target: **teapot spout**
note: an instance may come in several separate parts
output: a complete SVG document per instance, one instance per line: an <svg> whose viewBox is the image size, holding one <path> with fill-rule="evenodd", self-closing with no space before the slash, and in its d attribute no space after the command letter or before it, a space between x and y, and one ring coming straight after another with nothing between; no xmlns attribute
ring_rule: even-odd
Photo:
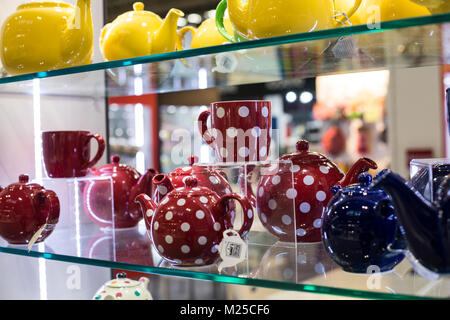
<svg viewBox="0 0 450 320"><path fill-rule="evenodd" d="M167 15L162 24L160 28L156 32L154 40L156 40L152 44L153 49L152 50L154 54L174 51L177 47L178 33L177 31L178 21L179 18L184 16L184 13L180 10L172 8Z"/></svg>
<svg viewBox="0 0 450 320"><path fill-rule="evenodd" d="M140 178L136 184L132 189L130 193L130 203L134 203L133 202L137 196L138 195L142 193L149 195L151 197L153 193L153 179L156 174L157 174L156 170L152 169L148 169L144 175L140 177Z"/></svg>
<svg viewBox="0 0 450 320"><path fill-rule="evenodd" d="M370 169L377 169L377 164L372 160L368 158L360 158L350 169L347 174L344 180L340 183L338 185L345 187L351 184L354 184L358 182L358 176L362 173L366 172Z"/></svg>
<svg viewBox="0 0 450 320"><path fill-rule="evenodd" d="M168 193L174 189L169 177L167 175L163 174L157 174L153 179L153 184L155 185L157 192L155 192L155 195L154 200L159 203L164 196Z"/></svg>
<svg viewBox="0 0 450 320"><path fill-rule="evenodd" d="M77 3L73 18L69 21L66 29L64 33L63 50L62 54L66 57L70 57L71 60L80 64L84 64L89 63L92 58L93 52L93 23L91 11L91 0L78 0Z"/></svg>
<svg viewBox="0 0 450 320"><path fill-rule="evenodd" d="M157 209L157 205L148 195L144 194L141 194L136 197L135 202L136 202L140 205L141 209L143 215L147 230L151 230L151 221L155 211Z"/></svg>
<svg viewBox="0 0 450 320"><path fill-rule="evenodd" d="M413 255L418 259L420 263L431 271L439 273L446 269L449 271L449 258L445 251L444 235L439 217L438 208L427 200L418 192L414 188L410 187L402 177L389 170L387 170L376 177L370 187L370 189L381 188L391 196L396 215L401 225L404 230L408 245Z"/></svg>

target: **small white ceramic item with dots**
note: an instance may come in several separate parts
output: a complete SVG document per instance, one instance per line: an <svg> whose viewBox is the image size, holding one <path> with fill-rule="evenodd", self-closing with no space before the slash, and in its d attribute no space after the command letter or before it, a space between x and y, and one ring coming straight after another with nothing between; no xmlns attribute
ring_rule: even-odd
<svg viewBox="0 0 450 320"><path fill-rule="evenodd" d="M141 277L138 281L126 278L126 273L119 273L116 279L108 281L107 283L100 288L94 296L92 300L154 300L148 288L149 279L145 277Z"/></svg>

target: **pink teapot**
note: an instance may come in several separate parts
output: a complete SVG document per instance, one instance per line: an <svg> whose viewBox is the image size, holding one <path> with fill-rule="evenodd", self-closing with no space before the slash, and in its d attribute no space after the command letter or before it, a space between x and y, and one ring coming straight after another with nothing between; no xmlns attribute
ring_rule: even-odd
<svg viewBox="0 0 450 320"><path fill-rule="evenodd" d="M20 175L18 183L14 183L3 189L0 186L0 236L6 240L11 244L28 244L34 235L42 228L41 232L35 243L41 242L51 234L59 220L60 206L59 200L55 192L46 189L40 185L35 183L29 183L29 177L26 175Z"/></svg>
<svg viewBox="0 0 450 320"><path fill-rule="evenodd" d="M143 176L135 169L127 165L120 164L120 156L114 154L111 158L111 164L107 164L97 169L92 169L91 174L95 177L111 177L113 181L114 207L114 228L128 228L135 227L142 218L139 207L134 201L137 195L143 193L150 195L152 194L152 179L157 172L150 168ZM84 201L85 209L91 219L102 228L107 227L112 227L111 200L111 187L109 181L105 180L94 180L86 186L84 193Z"/></svg>
<svg viewBox="0 0 450 320"><path fill-rule="evenodd" d="M184 186L173 190L167 193L157 205L148 195L142 194L137 197L136 201L140 203L148 231L153 244L160 256L173 265L185 267L204 266L214 264L219 257L218 247L223 238L223 232L233 227L231 212L226 210L229 199L235 199L241 204L244 214L243 224L238 233L242 237L246 237L253 223L253 211L249 200L234 193L228 194L221 197L215 192L208 188L198 185L198 179L194 177L187 177L184 182ZM160 174L154 177L154 182L169 183L169 176Z"/></svg>
<svg viewBox="0 0 450 320"><path fill-rule="evenodd" d="M378 164L367 158L361 158L355 163L346 175L330 160L322 154L309 151L309 143L303 140L296 143L297 152L280 157L280 163L273 169L264 169L265 173L260 177L255 197L252 193L251 188L247 187L247 192L257 210L258 215L262 223L267 230L278 237L280 241L291 242L321 242L322 214L332 196L331 189L334 185L346 186L350 184L357 183L359 174L371 169L376 169ZM282 164L289 163L289 165Z"/></svg>

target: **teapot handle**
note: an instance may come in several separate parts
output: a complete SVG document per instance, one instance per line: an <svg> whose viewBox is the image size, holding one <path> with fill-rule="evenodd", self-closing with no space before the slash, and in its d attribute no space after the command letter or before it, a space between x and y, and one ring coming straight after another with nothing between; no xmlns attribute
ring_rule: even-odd
<svg viewBox="0 0 450 320"><path fill-rule="evenodd" d="M345 17L343 18L348 18L348 19L352 17L360 7L362 3L362 0L355 0L355 4L354 5L349 11L345 12ZM335 22L337 26L340 26L343 22L343 21L337 18L335 18L336 22Z"/></svg>
<svg viewBox="0 0 450 320"><path fill-rule="evenodd" d="M224 38L233 43L238 41L233 37L234 36L229 35L224 25L224 15L227 8L227 0L222 0L218 5L216 9L216 25L219 32Z"/></svg>
<svg viewBox="0 0 450 320"><path fill-rule="evenodd" d="M192 32L193 36L194 36L196 32L196 28L195 28L191 26L187 26L185 27L184 27L179 30L178 29L177 45L176 43L177 50L184 50L183 46L182 41L185 36L185 34L189 32L189 31Z"/></svg>
<svg viewBox="0 0 450 320"><path fill-rule="evenodd" d="M45 191L41 191L36 194L35 201L38 216L39 224L39 228L46 224L56 224L59 219L60 205L59 200L55 193L50 190Z"/></svg>
<svg viewBox="0 0 450 320"><path fill-rule="evenodd" d="M216 206L220 206L222 212L226 206L226 202L231 199L237 200L241 204L243 212L243 222L241 228L238 232L241 237L244 238L246 237L252 226L254 218L253 209L248 199L239 195L240 194L232 193L223 196L220 198ZM231 214L228 211L227 214Z"/></svg>

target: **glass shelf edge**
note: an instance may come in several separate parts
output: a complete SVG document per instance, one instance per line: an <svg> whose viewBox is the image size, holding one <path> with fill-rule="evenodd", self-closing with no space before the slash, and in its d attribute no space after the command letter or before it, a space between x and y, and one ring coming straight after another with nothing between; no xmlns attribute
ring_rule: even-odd
<svg viewBox="0 0 450 320"><path fill-rule="evenodd" d="M36 258L42 258L50 260L80 264L115 269L122 269L130 271L140 272L166 276L174 276L191 279L202 280L225 283L230 284L252 286L281 290L303 292L315 294L319 294L363 299L380 300L447 300L441 298L413 296L411 295L395 294L348 289L287 282L231 276L225 275L219 275L176 269L172 269L109 261L56 254L50 253L31 251L27 251L20 249L0 247L0 252L3 253Z"/></svg>
<svg viewBox="0 0 450 320"><path fill-rule="evenodd" d="M288 35L235 43L226 44L195 49L190 49L127 59L105 62L101 62L85 65L61 69L0 78L0 84L47 78L65 75L125 67L134 65L159 62L193 57L197 56L223 53L270 46L324 39L363 34L376 33L391 30L435 24L440 24L450 22L450 13L439 14L398 20L394 20L381 22L379 29L372 29L365 25L359 25L315 31L311 32Z"/></svg>

